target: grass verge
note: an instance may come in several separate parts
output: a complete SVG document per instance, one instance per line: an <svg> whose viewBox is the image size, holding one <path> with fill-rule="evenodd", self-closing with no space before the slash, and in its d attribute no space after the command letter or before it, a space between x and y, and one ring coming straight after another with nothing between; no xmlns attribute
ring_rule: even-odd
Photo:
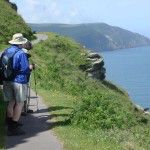
<svg viewBox="0 0 150 150"><path fill-rule="evenodd" d="M121 129L99 130L100 129L92 130L86 130L79 128L76 126L74 126L67 122L68 117L70 114L75 104L75 103L78 99L78 97L73 96L63 92L54 90L55 91L48 91L40 89L38 92L44 99L46 103L49 107L50 116L52 124L50 128L54 130L58 138L62 141L63 141L64 147L65 150L78 150L76 149L85 150L117 150L149 150L150 148L150 124L144 125L137 125L134 127L125 130Z"/></svg>

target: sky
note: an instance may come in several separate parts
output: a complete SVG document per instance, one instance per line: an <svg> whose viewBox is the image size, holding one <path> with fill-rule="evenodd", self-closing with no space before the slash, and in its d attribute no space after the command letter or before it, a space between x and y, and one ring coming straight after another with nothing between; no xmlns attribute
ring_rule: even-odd
<svg viewBox="0 0 150 150"><path fill-rule="evenodd" d="M113 26L117 26L128 30L142 34L146 36L150 37L150 0L9 0L12 2L16 3L18 7L18 12L24 19L27 23L65 23L69 24L90 23L101 22L106 23Z"/></svg>

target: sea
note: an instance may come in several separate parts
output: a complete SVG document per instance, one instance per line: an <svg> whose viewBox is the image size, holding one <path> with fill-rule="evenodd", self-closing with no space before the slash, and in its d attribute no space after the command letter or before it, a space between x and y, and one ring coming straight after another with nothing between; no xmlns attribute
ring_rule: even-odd
<svg viewBox="0 0 150 150"><path fill-rule="evenodd" d="M129 95L134 103L144 108L150 108L150 47L139 47L137 48L123 49L111 51L106 51L99 54L102 55L104 59L106 71L106 79L114 83L120 87L126 90Z"/></svg>

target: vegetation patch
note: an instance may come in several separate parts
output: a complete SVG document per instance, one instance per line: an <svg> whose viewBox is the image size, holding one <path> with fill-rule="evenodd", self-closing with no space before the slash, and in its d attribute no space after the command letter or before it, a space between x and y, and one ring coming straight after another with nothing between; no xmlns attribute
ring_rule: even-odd
<svg viewBox="0 0 150 150"><path fill-rule="evenodd" d="M31 31L30 27L28 27L20 15L18 15L16 11L11 7L11 5L4 0L0 0L0 43L6 44L11 39L13 34L21 32L26 38L30 39L34 38L33 35L32 31Z"/></svg>
<svg viewBox="0 0 150 150"><path fill-rule="evenodd" d="M53 91L39 89L38 92L44 99L49 107L50 116L49 114L49 116L51 123L50 129L54 129L55 133L56 133L58 138L63 142L64 148L66 150L74 150L78 149L83 150L91 150L91 148L94 150L131 150L129 149L138 150L149 150L150 146L150 142L149 138L150 134L150 124L144 125L137 125L131 128L121 129L114 128L112 129L103 130L99 129L91 130L84 129L77 126L71 124L67 121L70 115L78 100L78 97L70 95L70 94L62 92L63 91L51 90Z"/></svg>
<svg viewBox="0 0 150 150"><path fill-rule="evenodd" d="M65 142L66 149L89 149L89 145L96 149L100 146L104 149L120 149L127 147L137 149L143 148L147 149L150 145L148 136L150 135L149 117L143 116L140 111L135 111L135 109L127 94L121 89L106 82L101 82L87 77L86 73L81 71L78 67L82 64L88 64L86 57L88 51L70 39L51 33L50 32L48 40L40 43L35 46L32 52L32 61L38 65L35 73L37 81L37 86L41 95L45 98L46 102L50 106L49 110L52 114L52 121L54 118L54 125L50 128L55 128L55 129L59 135ZM147 120L144 124L143 120ZM71 136L73 140L70 140Z"/></svg>

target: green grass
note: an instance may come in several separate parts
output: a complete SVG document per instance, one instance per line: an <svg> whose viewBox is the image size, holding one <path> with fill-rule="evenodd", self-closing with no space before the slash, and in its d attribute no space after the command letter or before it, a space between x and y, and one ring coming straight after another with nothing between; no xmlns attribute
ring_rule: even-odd
<svg viewBox="0 0 150 150"><path fill-rule="evenodd" d="M24 34L25 37L30 39L33 38L33 34L31 30L24 21L21 16L17 14L17 12L13 9L11 7L5 0L0 0L0 43L7 44L9 40L11 40L13 34L18 33L20 32Z"/></svg>
<svg viewBox="0 0 150 150"><path fill-rule="evenodd" d="M102 130L98 129L94 130L85 130L67 123L67 120L72 110L75 106L75 102L79 99L75 96L70 95L61 91L48 91L40 89L39 88L38 92L44 99L47 105L49 106L51 122L52 122L52 126L49 128L53 128L58 138L62 141L64 145L64 149L69 150L74 150L78 149L83 150L115 150L131 150L129 149L138 150L149 150L150 146L150 142L149 138L150 134L150 124L146 125L138 125L134 127L122 130L123 129L117 129Z"/></svg>
<svg viewBox="0 0 150 150"><path fill-rule="evenodd" d="M149 117L145 116L138 111L135 111L135 108L125 91L112 84L107 81L103 82L98 81L88 78L85 73L79 70L79 65L84 64L88 65L86 58L87 52L80 45L69 39L50 33L47 41L37 44L32 51L32 59L37 65L36 71L37 83L37 88L49 107L49 110L51 114L51 121L54 121L51 127L55 130L57 135L64 143L64 147L69 150L80 149L85 149L90 150L91 148L96 150L99 149L115 149L138 149L143 149L148 150L150 147L150 142L149 138L150 134L150 130Z"/></svg>
<svg viewBox="0 0 150 150"><path fill-rule="evenodd" d="M8 46L9 45L1 44L0 45L0 52L7 48Z"/></svg>

